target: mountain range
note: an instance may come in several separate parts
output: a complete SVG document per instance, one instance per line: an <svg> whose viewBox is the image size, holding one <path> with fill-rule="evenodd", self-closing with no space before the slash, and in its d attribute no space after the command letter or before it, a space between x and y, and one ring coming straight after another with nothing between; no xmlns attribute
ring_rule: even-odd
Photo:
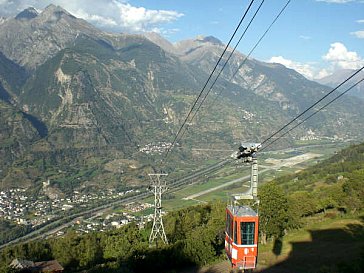
<svg viewBox="0 0 364 273"><path fill-rule="evenodd" d="M225 45L215 37L199 37L173 44L155 33L135 34L103 32L87 22L72 15L58 6L50 5L40 13L31 7L13 17L0 20L0 177L3 187L39 185L48 178L55 186L65 191L79 187L129 187L144 184L146 175L162 157L164 152L173 139L182 122L224 49ZM167 163L166 170L174 172L188 166L203 164L209 155L195 155L190 147L221 148L231 148L241 141L260 141L328 92L332 88L308 80L298 73L279 64L266 63L251 59L235 51L195 119L189 123L188 129ZM360 139L364 132L362 100L346 96L334 105L327 108L292 133L288 142L292 143L304 136L309 129L319 138ZM225 56L219 67L227 60Z"/></svg>
<svg viewBox="0 0 364 273"><path fill-rule="evenodd" d="M325 77L318 80L319 83L332 87L335 87L355 72L355 70L349 69L343 69L335 72L335 73ZM362 82L355 87L350 92L350 94L359 98L364 99L364 83ZM362 71L352 80L357 80L364 77L364 72Z"/></svg>

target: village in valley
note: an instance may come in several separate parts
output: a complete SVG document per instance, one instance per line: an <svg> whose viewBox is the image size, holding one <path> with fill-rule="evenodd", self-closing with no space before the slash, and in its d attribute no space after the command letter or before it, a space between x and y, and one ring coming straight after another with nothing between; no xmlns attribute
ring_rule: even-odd
<svg viewBox="0 0 364 273"><path fill-rule="evenodd" d="M75 190L71 196L67 197L61 197L56 194L52 195L47 194L45 189L49 186L49 182L43 182L43 190L36 200L28 196L26 190L21 188L14 188L0 192L0 218L8 221L14 224L29 227L32 231L63 216L69 215L80 210L85 210L97 204L103 204L112 201L119 200L123 198L140 192L141 191L132 189L122 192L118 192L112 189L86 194ZM89 217L78 217L71 227L79 233L87 233L91 231L104 231L115 228L118 228L131 222L136 222L142 226L147 222L152 220L153 214L143 216L140 212L154 206L148 203L131 202L118 207L116 210L109 209L105 209ZM64 231L59 230L56 235L63 235Z"/></svg>

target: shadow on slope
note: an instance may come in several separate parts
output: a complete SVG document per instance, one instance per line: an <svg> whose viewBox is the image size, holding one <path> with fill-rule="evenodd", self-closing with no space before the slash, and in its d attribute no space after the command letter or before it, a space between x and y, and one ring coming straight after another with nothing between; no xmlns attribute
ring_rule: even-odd
<svg viewBox="0 0 364 273"><path fill-rule="evenodd" d="M336 273L342 272L351 273L361 273L364 267L364 224L349 224L344 228L322 230L310 230L311 241L301 242L292 242L292 250L287 259L266 269L259 271L261 273ZM364 222L364 216L360 219Z"/></svg>
<svg viewBox="0 0 364 273"><path fill-rule="evenodd" d="M1 83L0 81L0 100L1 100L9 104L11 103L11 97L10 95L5 89Z"/></svg>
<svg viewBox="0 0 364 273"><path fill-rule="evenodd" d="M40 137L43 138L47 136L48 134L48 129L45 123L39 119L37 117L27 113L23 112L22 113L24 118L26 118L33 126L37 131Z"/></svg>
<svg viewBox="0 0 364 273"><path fill-rule="evenodd" d="M86 273L129 273L148 272L152 272L175 273L177 268L183 268L190 265L195 268L195 263L186 255L183 253L181 244L176 244L172 246L164 246L161 248L152 248L140 250L135 252L132 256L125 260L121 259L107 265L109 266L100 265L93 268Z"/></svg>

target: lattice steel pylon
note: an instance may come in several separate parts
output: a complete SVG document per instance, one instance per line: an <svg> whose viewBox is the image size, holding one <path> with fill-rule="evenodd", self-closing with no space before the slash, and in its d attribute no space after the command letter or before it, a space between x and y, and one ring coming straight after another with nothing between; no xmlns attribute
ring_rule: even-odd
<svg viewBox="0 0 364 273"><path fill-rule="evenodd" d="M240 160L245 163L251 163L251 169L250 186L248 190L244 193L233 194L234 201L241 200L255 200L259 204L258 196L257 192L258 184L258 166L257 159L256 155L261 146L261 143L242 143L239 148L239 152L238 152L232 156Z"/></svg>
<svg viewBox="0 0 364 273"><path fill-rule="evenodd" d="M154 211L153 224L151 233L149 239L149 246L153 246L155 240L156 247L158 244L158 239L160 239L166 244L168 244L167 238L164 229L162 218L162 205L161 207L162 199L162 195L167 189L166 182L161 183L160 176L165 176L168 174L148 174L151 180L151 184L150 188L154 195L154 207L155 207Z"/></svg>

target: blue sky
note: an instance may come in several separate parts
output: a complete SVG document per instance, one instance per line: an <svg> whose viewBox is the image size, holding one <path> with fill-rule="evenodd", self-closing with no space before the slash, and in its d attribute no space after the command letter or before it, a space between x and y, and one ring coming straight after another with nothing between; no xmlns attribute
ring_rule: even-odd
<svg viewBox="0 0 364 273"><path fill-rule="evenodd" d="M262 61L279 62L300 72L310 78L318 78L329 74L338 69L349 68L355 69L364 65L364 0L293 0L265 38L251 56ZM76 16L83 18L97 26L106 30L116 32L132 32L155 31L173 42L194 37L198 35L213 35L226 44L237 25L250 0L133 0L45 0L41 1L31 0L0 0L0 16L12 16L28 6L33 6L40 10L51 3L61 6ZM239 51L247 54L283 6L288 0L266 0L262 8L242 42ZM256 0L253 7L257 7L261 0Z"/></svg>

